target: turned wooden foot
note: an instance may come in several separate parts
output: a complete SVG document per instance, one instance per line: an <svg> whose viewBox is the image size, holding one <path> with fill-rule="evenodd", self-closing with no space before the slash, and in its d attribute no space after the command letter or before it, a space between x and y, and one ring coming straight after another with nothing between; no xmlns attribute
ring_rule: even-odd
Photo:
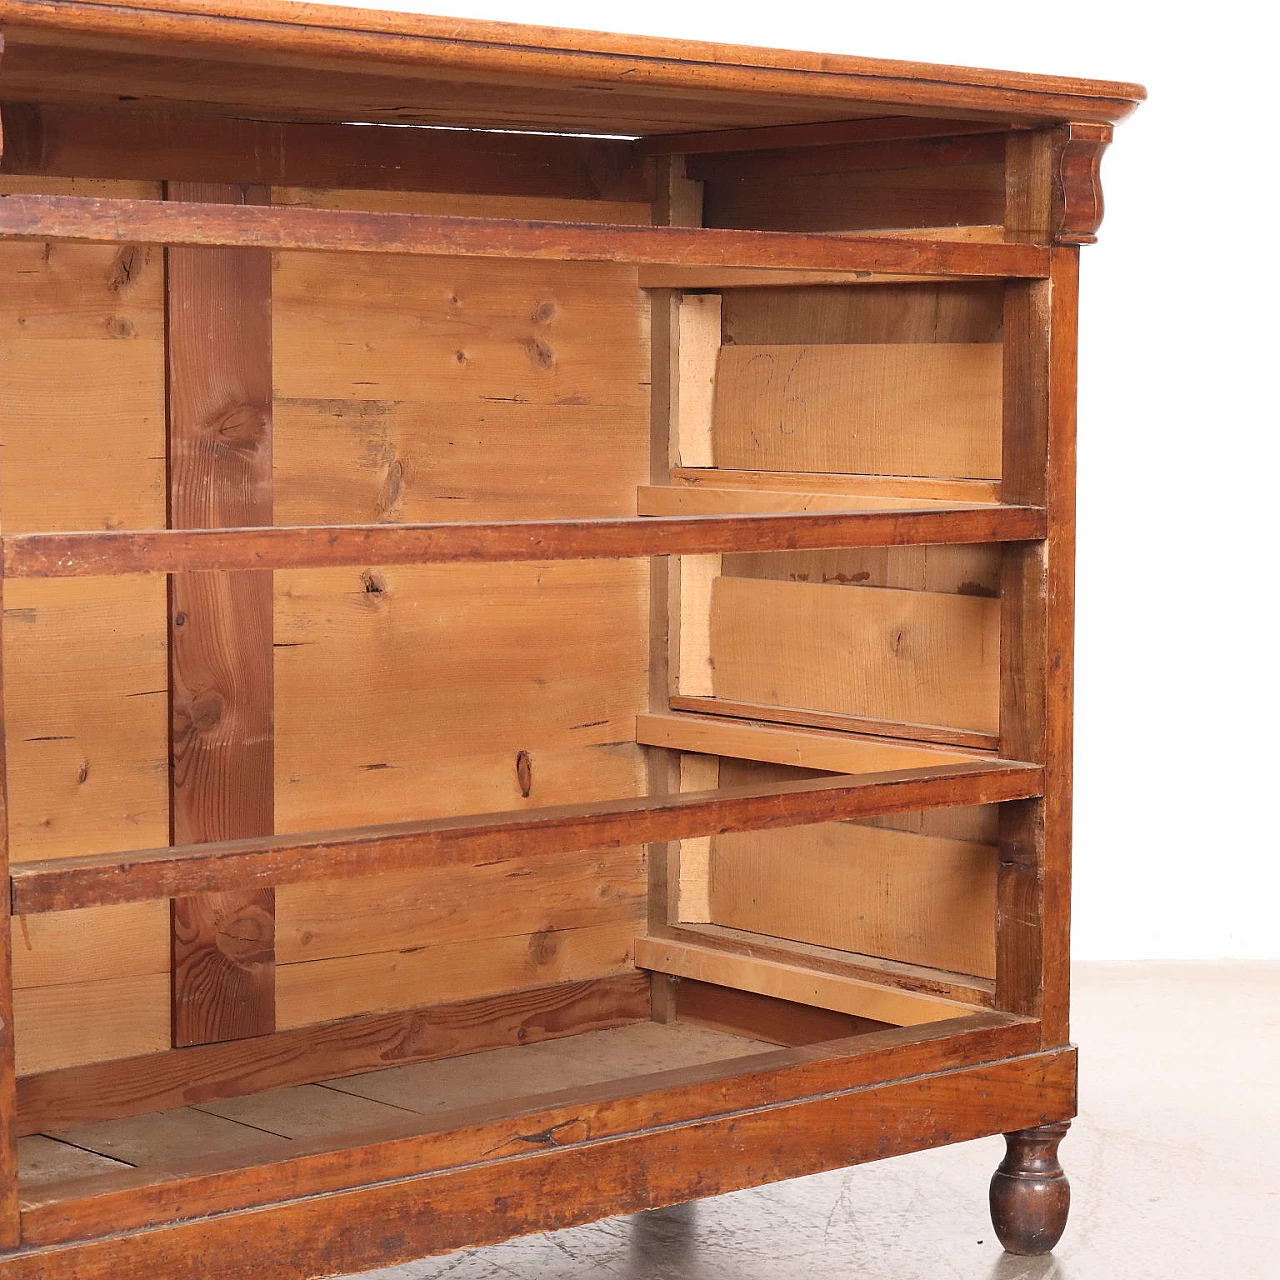
<svg viewBox="0 0 1280 1280"><path fill-rule="evenodd" d="M1007 1153L991 1181L990 1200L994 1230L1005 1250L1011 1254L1033 1256L1049 1253L1059 1241L1065 1228L1070 1204L1070 1187L1057 1156L1058 1146L1070 1127L1064 1122L1005 1134Z"/></svg>

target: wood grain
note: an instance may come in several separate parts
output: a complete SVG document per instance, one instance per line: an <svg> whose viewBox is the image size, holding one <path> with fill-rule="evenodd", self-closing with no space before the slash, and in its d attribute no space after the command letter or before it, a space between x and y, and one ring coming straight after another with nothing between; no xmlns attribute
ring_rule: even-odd
<svg viewBox="0 0 1280 1280"><path fill-rule="evenodd" d="M23 1134L182 1106L416 1062L422 1062L616 1026L648 1017L648 981L633 974L519 991L452 1004L355 1017L257 1037L24 1076L19 1083L18 1122Z"/></svg>
<svg viewBox="0 0 1280 1280"><path fill-rule="evenodd" d="M635 940L635 962L638 967L890 1023L905 1026L963 1016L971 1007L798 966L750 957L731 955L718 948L699 946L666 938L641 937Z"/></svg>
<svg viewBox="0 0 1280 1280"><path fill-rule="evenodd" d="M992 979L995 975L995 920L997 852L990 846L843 823L808 827L782 833L743 833L713 838L708 879L709 920L728 927Z"/></svg>
<svg viewBox="0 0 1280 1280"><path fill-rule="evenodd" d="M1000 348L994 345L925 343L723 347L718 368L713 451L717 467L764 470L974 478L1000 477Z"/></svg>
<svg viewBox="0 0 1280 1280"><path fill-rule="evenodd" d="M228 206L66 196L13 195L0 204L0 238L30 238L52 241L251 247L307 251L721 266L896 272L941 276L1042 277L1047 270L1046 251L1038 246L806 234L547 222L284 207Z"/></svg>
<svg viewBox="0 0 1280 1280"><path fill-rule="evenodd" d="M15 997L12 966L12 933L10 921L6 918L0 931L0 1249L16 1248L22 1239L17 1186L19 1173L15 1046ZM9 825L7 791L7 758L4 707L3 663L0 663L0 876L7 880L9 869ZM4 577L0 571L0 654L3 650L4 631Z"/></svg>
<svg viewBox="0 0 1280 1280"><path fill-rule="evenodd" d="M11 875L14 911L29 913L216 891L238 884L248 887L450 864L487 855L508 856L517 849L526 854L689 838L716 832L789 826L926 807L993 803L1040 794L1040 769L1035 766L994 759L962 759L957 762L801 782L654 797L294 836L283 836L21 865ZM880 748L926 753L924 748Z"/></svg>
<svg viewBox="0 0 1280 1280"><path fill-rule="evenodd" d="M990 734L999 731L1000 601L985 598L915 591L722 577L715 582L711 608L711 654L715 675L713 695L736 701L812 709L900 722L945 725ZM848 654L840 664L830 662L831 653Z"/></svg>
<svg viewBox="0 0 1280 1280"><path fill-rule="evenodd" d="M175 529L272 524L271 255L254 249L174 247L168 251L169 460L169 526ZM177 573L169 582L172 745L171 806L172 841L182 845L270 834L274 830L272 586L268 573ZM269 888L173 901L173 1043L178 1046L264 1034L274 1028L274 898ZM265 189L171 182L166 190L170 201L223 203L233 208L266 204Z"/></svg>
<svg viewBox="0 0 1280 1280"><path fill-rule="evenodd" d="M786 1046L811 1044L885 1029L887 1024L742 991L682 978L674 987L678 1020Z"/></svg>
<svg viewBox="0 0 1280 1280"><path fill-rule="evenodd" d="M154 1173L126 1173L39 1189L28 1200L26 1224L31 1243L54 1244L87 1231L170 1222L188 1216L191 1205L206 1213L306 1195L323 1195L357 1186L378 1170L389 1180L457 1169L501 1152L524 1155L566 1149L579 1159L630 1135L641 1139L656 1128L680 1137L678 1151L709 1122L722 1140L754 1116L798 1119L811 1099L836 1096L843 1114L865 1115L869 1135L884 1111L879 1092L887 1081L916 1085L977 1070L976 1087L989 1101L985 1113L971 1102L965 1109L971 1124L1020 1117L1024 1123L1074 1104L1074 1052L1060 1052L1053 1073L1033 1070L1026 1086L1040 1092L1037 1104L1007 1111L997 1081L1021 1078L1028 1065L1054 1059L1016 1058L992 1064L1002 1049L1013 1054L1028 1039L1025 1025L982 1013L926 1027L859 1035L810 1050L780 1050L506 1101L432 1118L407 1114L401 1123L347 1136L340 1146L330 1138L292 1144L283 1157L276 1143L254 1152L191 1160ZM811 1157L811 1133L806 1142L789 1146L798 1162ZM901 1100L901 1115L931 1100L913 1095ZM715 1161L707 1170L732 1168L732 1162ZM832 1117L831 1123L846 1145L849 1139ZM734 1127L719 1133L721 1117ZM654 1167L673 1167L664 1157Z"/></svg>
<svg viewBox="0 0 1280 1280"><path fill-rule="evenodd" d="M693 555L746 550L784 550L838 546L885 546L1032 540L1043 534L1042 510L1033 507L989 507L753 515L649 517L618 520L578 520L517 523L286 527L225 531L216 529L58 534L17 534L4 538L4 561L12 577L70 577L141 573L198 573L354 566L635 558L659 555Z"/></svg>

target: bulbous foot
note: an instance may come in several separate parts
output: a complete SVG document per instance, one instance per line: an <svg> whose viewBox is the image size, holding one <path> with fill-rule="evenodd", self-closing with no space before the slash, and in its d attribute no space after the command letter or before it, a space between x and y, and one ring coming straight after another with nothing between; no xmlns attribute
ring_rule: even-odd
<svg viewBox="0 0 1280 1280"><path fill-rule="evenodd" d="M1060 1240L1066 1225L1070 1204L1070 1187L1057 1156L1058 1146L1070 1127L1064 1122L1005 1134L1007 1153L992 1179L990 1190L991 1215L996 1234L1007 1253L1034 1257L1049 1253Z"/></svg>

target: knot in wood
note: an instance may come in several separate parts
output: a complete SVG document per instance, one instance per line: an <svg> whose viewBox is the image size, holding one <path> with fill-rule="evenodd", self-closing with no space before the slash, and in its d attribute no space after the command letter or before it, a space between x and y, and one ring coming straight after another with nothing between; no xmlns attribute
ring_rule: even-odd
<svg viewBox="0 0 1280 1280"><path fill-rule="evenodd" d="M530 956L535 963L541 965L549 962L557 955L559 948L559 942L556 933L550 929L534 934L530 937L528 948Z"/></svg>
<svg viewBox="0 0 1280 1280"><path fill-rule="evenodd" d="M262 407L252 404L237 404L208 422L205 428L206 435L218 445L238 453L254 453L263 447L268 435L268 418Z"/></svg>
<svg viewBox="0 0 1280 1280"><path fill-rule="evenodd" d="M246 904L241 910L220 922L216 936L218 951L237 967L247 968L272 962L274 952L275 921L270 912L254 904Z"/></svg>

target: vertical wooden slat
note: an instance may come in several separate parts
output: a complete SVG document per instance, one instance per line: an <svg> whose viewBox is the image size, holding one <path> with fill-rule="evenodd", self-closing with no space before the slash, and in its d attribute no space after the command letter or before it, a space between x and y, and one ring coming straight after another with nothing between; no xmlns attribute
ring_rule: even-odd
<svg viewBox="0 0 1280 1280"><path fill-rule="evenodd" d="M9 882L9 830L7 796L7 764L3 693L3 662L0 660L0 881L5 887L5 923L0 940L0 1249L16 1248L20 1242L20 1220L19 1216L14 1025L13 999L11 899L7 889ZM3 570L0 566L0 655L3 655Z"/></svg>
<svg viewBox="0 0 1280 1280"><path fill-rule="evenodd" d="M651 483L669 485L672 465L679 465L680 427L680 340L681 294L670 290L651 290ZM659 713L669 710L674 642L673 625L677 625L680 612L680 560L666 555L651 559L650 594L650 710ZM702 226L702 185L687 178L683 155L658 158L653 218L655 226ZM678 844L661 843L648 845L649 924L655 928L668 922L668 904L678 885ZM679 754L655 748L647 748L648 783L651 794L668 794L680 790ZM651 979L653 1020L663 1022L675 1019L675 978L655 973Z"/></svg>
<svg viewBox="0 0 1280 1280"><path fill-rule="evenodd" d="M1000 754L1046 765L1045 797L1001 806L996 995L998 1008L1041 1018L1044 1044L1064 1044L1068 1038L1074 581L1076 340L1078 284L1078 248L1061 246L1053 248L1050 279L1007 284L1004 318L1004 430L1002 495L1004 502L1044 504L1049 514L1049 536L1043 544L1010 544L1002 550L1001 714ZM1018 238L1048 240L1054 134L1039 134L1012 143L1008 225Z"/></svg>
<svg viewBox="0 0 1280 1280"><path fill-rule="evenodd" d="M271 482L271 253L255 249L185 247L168 250L169 522L173 528L271 525L273 521ZM170 579L170 626L172 737L172 839L179 844L271 834L274 826L272 575L266 572L176 574ZM174 1042L178 1047L265 1034L275 1029L274 892L222 893L174 900L172 917ZM223 203L267 204L266 188L170 182L169 199Z"/></svg>

